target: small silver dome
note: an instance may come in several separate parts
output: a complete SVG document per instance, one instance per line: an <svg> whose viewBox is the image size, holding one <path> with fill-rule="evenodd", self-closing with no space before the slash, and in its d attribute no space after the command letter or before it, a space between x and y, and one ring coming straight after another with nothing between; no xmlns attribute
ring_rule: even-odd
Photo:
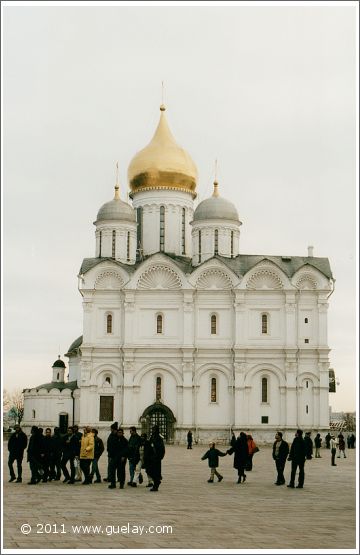
<svg viewBox="0 0 360 555"><path fill-rule="evenodd" d="M212 196L199 203L194 213L193 221L206 220L210 220L214 219L219 220L230 220L235 222L240 223L238 214L237 210L233 204L229 201L219 196Z"/></svg>
<svg viewBox="0 0 360 555"><path fill-rule="evenodd" d="M111 220L118 220L125 221L136 222L136 217L134 209L128 204L119 199L113 199L102 206L98 212L96 221Z"/></svg>

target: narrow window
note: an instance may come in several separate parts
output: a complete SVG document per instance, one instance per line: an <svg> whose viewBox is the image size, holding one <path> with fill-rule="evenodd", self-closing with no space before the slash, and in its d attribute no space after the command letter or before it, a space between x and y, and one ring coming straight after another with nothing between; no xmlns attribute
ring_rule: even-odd
<svg viewBox="0 0 360 555"><path fill-rule="evenodd" d="M305 318L305 323L308 323L308 318Z"/></svg>
<svg viewBox="0 0 360 555"><path fill-rule="evenodd" d="M308 405L306 405L306 414L308 414Z"/></svg>
<svg viewBox="0 0 360 555"><path fill-rule="evenodd" d="M306 381L306 388L310 387L309 386L309 383L307 379Z"/></svg>
<svg viewBox="0 0 360 555"><path fill-rule="evenodd" d="M163 252L164 252L165 242L165 208L166 207L162 206L160 208L160 251Z"/></svg>
<svg viewBox="0 0 360 555"><path fill-rule="evenodd" d="M100 404L99 417L99 421L112 421L113 419L113 413L114 397L112 396L100 396Z"/></svg>
<svg viewBox="0 0 360 555"><path fill-rule="evenodd" d="M181 238L182 236L181 243L182 253L184 256L186 251L185 246L185 214L186 212L184 207L182 210L182 233Z"/></svg>
<svg viewBox="0 0 360 555"><path fill-rule="evenodd" d="M305 340L306 345L307 344L309 343L309 339L307 337Z"/></svg>
<svg viewBox="0 0 360 555"><path fill-rule="evenodd" d="M163 319L162 315L158 314L156 318L156 324L157 334L162 334L163 332Z"/></svg>
<svg viewBox="0 0 360 555"><path fill-rule="evenodd" d="M263 424L267 423L266 424L270 421L269 420L268 416L262 416L261 419L261 423Z"/></svg>
<svg viewBox="0 0 360 555"><path fill-rule="evenodd" d="M137 243L138 253L142 247L142 220L143 218L142 207L138 207L136 211L137 223Z"/></svg>
<svg viewBox="0 0 360 555"><path fill-rule="evenodd" d="M198 239L198 251L199 263L201 263L201 230L199 230Z"/></svg>
<svg viewBox="0 0 360 555"><path fill-rule="evenodd" d="M59 373L57 373L57 380L59 380Z"/></svg>
<svg viewBox="0 0 360 555"><path fill-rule="evenodd" d="M268 379L265 377L263 377L261 381L262 391L262 396L261 394L262 402L263 403L267 403L268 401Z"/></svg>
<svg viewBox="0 0 360 555"><path fill-rule="evenodd" d="M112 232L112 258L115 258L116 240L116 232L114 229Z"/></svg>
<svg viewBox="0 0 360 555"><path fill-rule="evenodd" d="M211 335L216 335L217 331L217 322L216 315L211 315Z"/></svg>
<svg viewBox="0 0 360 555"><path fill-rule="evenodd" d="M112 333L112 316L113 315L109 314L107 316L107 333L110 334Z"/></svg>
<svg viewBox="0 0 360 555"><path fill-rule="evenodd" d="M216 378L211 378L211 402L216 402L217 400L217 382Z"/></svg>
<svg viewBox="0 0 360 555"><path fill-rule="evenodd" d="M128 232L127 235L127 261L131 260L130 259L130 232Z"/></svg>
<svg viewBox="0 0 360 555"><path fill-rule="evenodd" d="M100 231L99 234L99 257L101 257L102 245L102 231Z"/></svg>
<svg viewBox="0 0 360 555"><path fill-rule="evenodd" d="M156 401L160 401L162 396L161 394L162 392L162 382L161 377L157 377L156 380Z"/></svg>
<svg viewBox="0 0 360 555"><path fill-rule="evenodd" d="M267 334L268 332L268 318L267 314L262 314L261 319L262 317L262 334Z"/></svg>
<svg viewBox="0 0 360 555"><path fill-rule="evenodd" d="M231 258L233 257L234 253L234 233L235 232L231 231Z"/></svg>
<svg viewBox="0 0 360 555"><path fill-rule="evenodd" d="M217 255L218 253L218 230L216 229L214 233L214 254Z"/></svg>
<svg viewBox="0 0 360 555"><path fill-rule="evenodd" d="M36 413L36 412L33 408L32 413L32 418L35 419Z"/></svg>

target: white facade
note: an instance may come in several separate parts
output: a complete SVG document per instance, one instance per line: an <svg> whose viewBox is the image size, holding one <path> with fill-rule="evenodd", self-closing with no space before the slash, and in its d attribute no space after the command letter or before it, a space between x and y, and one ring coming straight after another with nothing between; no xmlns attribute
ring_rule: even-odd
<svg viewBox="0 0 360 555"><path fill-rule="evenodd" d="M114 420L126 428L134 425L145 431L157 421L168 441L185 441L187 430L192 429L199 442L228 440L232 430L251 430L258 441L270 441L278 428L290 439L297 427L321 432L329 428L329 349L327 337L328 300L333 290L333 281L328 259L311 257L260 256L239 254L240 222L235 208L228 201L211 199L211 211L193 209L194 193L169 187L162 186L132 191L133 205L138 217L138 225L131 222L107 221L96 222L96 258L84 260L79 273L79 287L83 303L83 336L69 352L69 380L77 386L73 389L30 390L25 397L25 425L41 422L57 425L60 408L69 413L69 423L95 426L105 435ZM115 257L111 240L113 228L121 239ZM127 232L131 233L131 257L125 255L124 241ZM106 232L106 249L100 252L99 230ZM221 219L221 208L225 204L230 207ZM200 260L198 237L199 229L202 233ZM137 159L133 166L141 165Z"/></svg>

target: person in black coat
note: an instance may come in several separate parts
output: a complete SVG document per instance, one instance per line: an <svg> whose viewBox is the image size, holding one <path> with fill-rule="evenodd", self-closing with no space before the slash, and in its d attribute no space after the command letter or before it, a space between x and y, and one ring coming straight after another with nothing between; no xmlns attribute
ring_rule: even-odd
<svg viewBox="0 0 360 555"><path fill-rule="evenodd" d="M10 437L8 441L8 450L9 452L8 465L10 473L10 478L9 482L12 482L16 480L17 484L22 482L22 463L24 451L27 446L27 438L26 434L22 431L20 425L15 425L15 431ZM13 464L16 459L17 465L17 479L13 468Z"/></svg>
<svg viewBox="0 0 360 555"><path fill-rule="evenodd" d="M295 479L297 468L299 468L298 485L295 487L299 488L303 488L304 480L305 476L304 472L304 468L306 456L306 448L304 440L302 436L304 431L298 429L295 435L295 437L291 446L290 453L288 459L292 463L291 468L291 475L290 482L287 487L294 488L295 486Z"/></svg>
<svg viewBox="0 0 360 555"><path fill-rule="evenodd" d="M63 448L61 464L61 468L63 472L64 476L63 482L73 484L75 483L75 468L74 461L75 457L78 447L78 438L74 435L73 431L73 427L68 427L68 432L63 438ZM66 465L70 461L70 475Z"/></svg>
<svg viewBox="0 0 360 555"><path fill-rule="evenodd" d="M109 448L110 446L110 451L113 452L113 447L114 441L113 436L117 436L118 422L114 422L110 427L110 433L107 439L107 444L106 442L108 456L107 475L106 479L105 477L103 482L109 482L110 470L111 464L112 466L111 458L112 458L109 452Z"/></svg>
<svg viewBox="0 0 360 555"><path fill-rule="evenodd" d="M50 462L50 477L56 481L60 480L61 476L61 464L63 445L63 439L60 433L60 427L54 427L54 433L52 437L53 448L52 449L53 456Z"/></svg>
<svg viewBox="0 0 360 555"><path fill-rule="evenodd" d="M187 434L187 449L192 449L193 437L193 435L190 429Z"/></svg>
<svg viewBox="0 0 360 555"><path fill-rule="evenodd" d="M305 446L306 459L309 460L313 459L312 458L313 452L313 442L311 438L311 432L306 432L304 440Z"/></svg>
<svg viewBox="0 0 360 555"><path fill-rule="evenodd" d="M139 478L140 471L141 465L139 465L140 459L140 451L141 439L137 432L136 427L133 425L130 429L130 437L128 441L128 445L129 455L128 454L129 466L130 480L127 485L134 487L138 487L136 482Z"/></svg>
<svg viewBox="0 0 360 555"><path fill-rule="evenodd" d="M245 467L249 456L248 450L247 435L243 432L241 432L235 443L226 453L230 455L234 453L234 462L233 466L238 472L238 478L237 483L240 484L242 477L244 483L246 479L245 471Z"/></svg>
<svg viewBox="0 0 360 555"><path fill-rule="evenodd" d="M102 439L98 435L98 431L95 427L91 430L94 435L94 458L92 462L90 477L90 481L92 482L95 473L96 477L95 483L101 483L101 477L100 472L98 466L98 462L101 456L104 451L104 445Z"/></svg>
<svg viewBox="0 0 360 555"><path fill-rule="evenodd" d="M208 459L208 465L210 469L211 473L209 478L208 483L214 483L214 475L218 476L217 477L219 482L223 480L223 476L218 473L216 469L219 465L219 457L223 457L227 455L227 453L224 453L219 450L215 448L215 443L210 441L209 445L210 449L202 456L201 460L205 460Z"/></svg>
<svg viewBox="0 0 360 555"><path fill-rule="evenodd" d="M31 474L31 481L27 484L32 485L37 484L40 480L40 472L42 468L42 459L44 455L43 450L43 438L41 430L36 426L32 426L31 430L31 434L28 445L27 452L27 460L29 463Z"/></svg>
<svg viewBox="0 0 360 555"><path fill-rule="evenodd" d="M325 437L326 448L329 449L330 449L330 447L331 435L329 431Z"/></svg>
<svg viewBox="0 0 360 555"><path fill-rule="evenodd" d="M128 453L128 440L124 436L124 430L120 427L116 432L116 434L111 434L108 439L109 468L109 488L113 490L116 486L116 474L118 480L120 483L120 489L124 489L125 477L125 469Z"/></svg>
<svg viewBox="0 0 360 555"><path fill-rule="evenodd" d="M158 491L162 479L161 470L161 462L164 457L165 453L165 445L163 439L160 434L158 425L155 425L152 430L152 434L149 440L150 447L148 455L147 471L153 480L153 486L149 491Z"/></svg>
<svg viewBox="0 0 360 555"><path fill-rule="evenodd" d="M277 432L275 435L275 441L273 445L272 455L276 465L277 473L277 479L274 485L281 485L285 484L284 471L285 466L287 458L289 454L289 446L287 442L283 440L283 436L282 432Z"/></svg>

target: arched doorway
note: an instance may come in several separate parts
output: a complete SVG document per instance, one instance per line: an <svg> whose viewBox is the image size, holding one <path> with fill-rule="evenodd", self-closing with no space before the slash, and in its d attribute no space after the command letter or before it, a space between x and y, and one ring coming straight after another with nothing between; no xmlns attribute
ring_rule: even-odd
<svg viewBox="0 0 360 555"><path fill-rule="evenodd" d="M160 434L164 439L166 443L173 443L174 439L174 423L176 420L170 408L158 401L145 409L140 419L142 433L146 433L150 437L153 426L158 424Z"/></svg>

